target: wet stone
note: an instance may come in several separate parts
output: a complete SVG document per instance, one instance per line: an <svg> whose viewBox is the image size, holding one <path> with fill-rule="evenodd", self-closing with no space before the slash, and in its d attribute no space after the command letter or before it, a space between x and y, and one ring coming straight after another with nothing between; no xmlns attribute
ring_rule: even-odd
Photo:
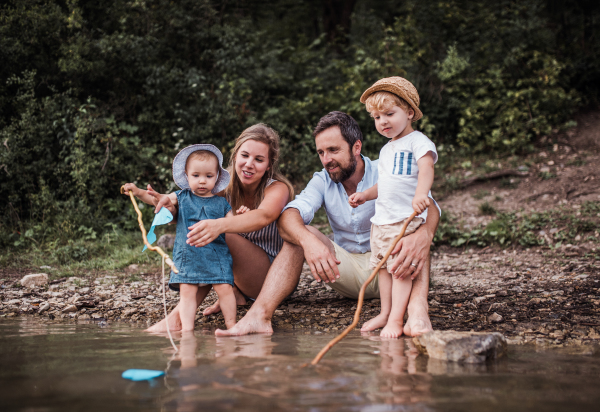
<svg viewBox="0 0 600 412"><path fill-rule="evenodd" d="M447 361L451 361L469 363L479 363L498 358L505 355L507 350L507 344L506 339L501 333L495 332L468 332L446 331L433 331L412 339L420 352L426 354L431 358Z"/></svg>

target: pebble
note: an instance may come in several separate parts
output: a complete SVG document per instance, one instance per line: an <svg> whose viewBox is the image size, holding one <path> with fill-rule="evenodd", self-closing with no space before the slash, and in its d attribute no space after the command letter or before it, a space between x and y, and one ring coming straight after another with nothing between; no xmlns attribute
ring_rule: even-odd
<svg viewBox="0 0 600 412"><path fill-rule="evenodd" d="M64 313L76 312L77 311L77 307L74 305L68 305L61 311Z"/></svg>
<svg viewBox="0 0 600 412"><path fill-rule="evenodd" d="M41 302L38 308L38 313L42 313L50 308L50 304L47 302Z"/></svg>
<svg viewBox="0 0 600 412"><path fill-rule="evenodd" d="M488 321L492 322L493 323L499 323L503 321L503 317L497 313L495 311L492 315L488 316Z"/></svg>

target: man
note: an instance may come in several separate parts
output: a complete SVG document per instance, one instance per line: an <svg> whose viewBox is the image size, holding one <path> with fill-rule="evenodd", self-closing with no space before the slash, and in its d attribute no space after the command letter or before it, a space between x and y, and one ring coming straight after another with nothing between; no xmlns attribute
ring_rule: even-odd
<svg viewBox="0 0 600 412"><path fill-rule="evenodd" d="M260 293L255 302L244 318L230 330L217 330L215 334L222 336L272 332L271 319L276 308L294 289L298 283L304 259L308 264L315 279L327 283L341 295L357 299L360 288L370 273L369 266L370 249L369 236L371 223L370 219L374 214L374 201L367 202L353 210L348 203L348 196L371 187L377 182L377 162L361 156L363 136L358 125L352 117L342 112L331 112L320 120L313 133L318 153L324 169L314 175L303 192L287 205L278 221L279 233L285 241L282 250L272 264ZM426 222L414 233L400 240L392 254L398 254L388 271L401 277L409 276L414 280L408 310L408 320L404 327L404 334L414 336L433 330L428 315L428 304L427 300L430 265L429 249L439 221L439 213L429 213ZM324 205L334 234L333 242L309 224L317 210ZM373 280L364 298L374 298L379 296L377 281Z"/></svg>

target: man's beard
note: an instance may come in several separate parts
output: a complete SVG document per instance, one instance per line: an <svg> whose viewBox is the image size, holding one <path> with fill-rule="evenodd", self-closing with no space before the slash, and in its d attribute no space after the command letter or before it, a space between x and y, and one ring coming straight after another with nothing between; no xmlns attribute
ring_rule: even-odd
<svg viewBox="0 0 600 412"><path fill-rule="evenodd" d="M339 172L333 174L328 171L330 178L336 183L343 182L350 178L355 171L357 166L357 161L355 157L351 155L350 158L349 165L345 168L335 161L332 161L325 165L327 171L330 167L339 167Z"/></svg>

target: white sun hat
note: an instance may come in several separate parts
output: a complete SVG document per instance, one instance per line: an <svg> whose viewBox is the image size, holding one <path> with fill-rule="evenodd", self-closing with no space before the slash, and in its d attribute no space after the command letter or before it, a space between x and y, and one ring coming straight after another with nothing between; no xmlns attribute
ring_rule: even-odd
<svg viewBox="0 0 600 412"><path fill-rule="evenodd" d="M215 146L211 144L194 144L183 149L176 155L173 161L173 178L176 184L182 189L190 189L190 188L185 170L188 157L194 152L199 151L208 151L216 155L219 167L217 180L215 186L212 190L212 194L216 194L224 190L228 186L230 179L230 173L222 167L223 160L223 156L220 150Z"/></svg>

